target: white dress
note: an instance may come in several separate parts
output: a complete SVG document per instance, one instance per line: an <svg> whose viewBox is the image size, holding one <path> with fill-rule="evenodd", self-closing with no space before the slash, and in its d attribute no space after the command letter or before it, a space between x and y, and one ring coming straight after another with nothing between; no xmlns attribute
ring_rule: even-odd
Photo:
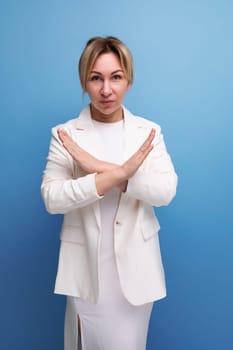
<svg viewBox="0 0 233 350"><path fill-rule="evenodd" d="M77 321L77 314L79 315L81 326L82 348L77 340L77 322L75 324L75 328L64 331L70 339L65 339L65 350L104 350L145 350L149 321L153 303L136 306L129 303L125 298L122 292L118 275L114 254L114 241L113 224L119 204L120 192L119 188L114 188L105 194L100 202L102 234L101 238L100 259L100 290L99 299L97 304L92 304L79 298L71 297L67 297L67 306L72 310L71 314L75 315ZM118 164L122 163L122 159L124 143L124 120L113 123L105 123L93 121L102 144L103 160ZM68 319L65 323L65 329L72 326Z"/></svg>

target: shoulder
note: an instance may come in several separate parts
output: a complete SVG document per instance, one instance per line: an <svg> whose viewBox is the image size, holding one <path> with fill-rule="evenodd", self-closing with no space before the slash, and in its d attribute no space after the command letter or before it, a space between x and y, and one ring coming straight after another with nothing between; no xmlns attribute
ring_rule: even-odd
<svg viewBox="0 0 233 350"><path fill-rule="evenodd" d="M134 118L136 119L136 123L145 127L146 128L152 128L161 129L160 125L153 121L145 118L145 117L135 115Z"/></svg>
<svg viewBox="0 0 233 350"><path fill-rule="evenodd" d="M75 128L76 126L76 122L77 124L78 117L65 121L64 123L61 123L53 127L52 129L67 128Z"/></svg>
<svg viewBox="0 0 233 350"><path fill-rule="evenodd" d="M161 129L160 125L153 121L144 117L131 113L130 111L125 108L124 109L125 117L127 122L136 128L142 131L149 132L153 127L156 131L157 136L160 135L161 131Z"/></svg>
<svg viewBox="0 0 233 350"><path fill-rule="evenodd" d="M57 133L57 130L60 129L64 129L69 132L71 132L76 129L79 128L86 127L87 124L90 123L90 110L88 105L87 107L82 110L78 116L63 123L57 125L52 128L52 134Z"/></svg>
<svg viewBox="0 0 233 350"><path fill-rule="evenodd" d="M75 130L76 121L77 123L77 118L73 118L75 119L71 119L63 123L61 123L53 127L52 126L51 132L54 137L57 138L57 132L60 128L61 129L65 130L70 133L74 128Z"/></svg>

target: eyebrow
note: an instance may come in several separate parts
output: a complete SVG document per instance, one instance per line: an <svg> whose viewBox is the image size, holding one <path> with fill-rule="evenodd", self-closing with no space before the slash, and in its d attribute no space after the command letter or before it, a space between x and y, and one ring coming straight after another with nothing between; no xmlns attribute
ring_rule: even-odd
<svg viewBox="0 0 233 350"><path fill-rule="evenodd" d="M111 75L115 74L119 72L123 73L123 70L122 69L118 69L118 70L112 72ZM94 74L102 75L103 74L97 71L92 71L89 73Z"/></svg>

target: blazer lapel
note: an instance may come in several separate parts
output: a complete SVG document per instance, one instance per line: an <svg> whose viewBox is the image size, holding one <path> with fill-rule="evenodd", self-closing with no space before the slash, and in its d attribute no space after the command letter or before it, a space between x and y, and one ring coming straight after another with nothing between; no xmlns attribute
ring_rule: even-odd
<svg viewBox="0 0 233 350"><path fill-rule="evenodd" d="M141 145L145 139L145 136L144 129L140 121L132 114L125 108L124 109L125 129L125 138L124 153L123 157L124 161L125 161L134 154Z"/></svg>
<svg viewBox="0 0 233 350"><path fill-rule="evenodd" d="M94 125L92 121L90 110L90 106L87 106L80 114L76 121L75 127L74 134L72 135L74 139L79 145L81 147L94 156L94 157L99 158L101 157L101 146L97 135L95 131Z"/></svg>

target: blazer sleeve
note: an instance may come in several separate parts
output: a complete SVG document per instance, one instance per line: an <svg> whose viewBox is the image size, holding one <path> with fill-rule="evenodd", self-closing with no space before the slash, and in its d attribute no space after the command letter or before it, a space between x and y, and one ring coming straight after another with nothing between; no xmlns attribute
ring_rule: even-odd
<svg viewBox="0 0 233 350"><path fill-rule="evenodd" d="M136 199L141 200L153 206L161 206L168 205L176 194L177 181L178 179L176 174L170 157L167 151L163 136L161 132L161 129L157 124L156 129L156 136L153 149L137 172L129 179L126 194L127 195Z"/></svg>
<svg viewBox="0 0 233 350"><path fill-rule="evenodd" d="M102 197L98 195L95 183L95 174L84 175L76 178L74 176L74 163L72 158L64 148L57 134L57 127L52 129L52 135L46 167L44 171L41 187L42 198L43 198L47 211L52 214L64 214L75 209L89 205Z"/></svg>

